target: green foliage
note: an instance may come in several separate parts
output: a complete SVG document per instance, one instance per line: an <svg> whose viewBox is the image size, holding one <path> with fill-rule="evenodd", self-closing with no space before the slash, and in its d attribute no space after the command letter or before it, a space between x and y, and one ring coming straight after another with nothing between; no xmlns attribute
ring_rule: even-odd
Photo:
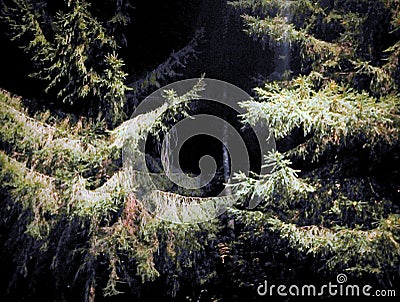
<svg viewBox="0 0 400 302"><path fill-rule="evenodd" d="M1 172L0 177L3 188L7 188L11 198L22 206L25 211L31 211L32 214L26 222L26 231L31 235L40 238L49 234L50 226L47 220L43 220L43 216L55 214L62 203L59 195L56 190L54 179L38 173L24 169L23 165L10 158L2 152L0 154L0 162Z"/></svg>
<svg viewBox="0 0 400 302"><path fill-rule="evenodd" d="M28 0L15 0L12 5L4 6L3 17L10 26L14 39L21 40L23 49L29 53L38 70L34 75L49 82L46 91L54 90L58 99L65 103L72 104L79 104L84 108L90 108L94 111L92 115L103 114L109 124L113 125L124 117L122 109L125 103L125 92L128 88L124 83L126 76L122 68L124 63L116 56L117 44L113 37L108 34L102 23L89 13L89 4L85 1L67 1L65 11L59 11L54 18L49 26L43 19L46 15L43 4L38 5Z"/></svg>
<svg viewBox="0 0 400 302"><path fill-rule="evenodd" d="M244 102L240 105L248 111L243 116L246 122L253 124L261 120L271 127L277 140L283 138L291 134L293 130L300 128L309 141L298 147L297 154L304 156L312 151L312 161L316 160L330 144L346 147L354 137L362 136L362 140L365 146L384 140L393 144L399 139L399 101L397 96L389 96L378 100L365 93L357 93L353 89L344 87L332 81L328 81L322 84L320 88L312 81L313 75L307 77L303 76L293 79L289 87L281 87L275 83L268 83L263 87L255 89L258 98L261 102L254 100ZM306 147L312 143L315 147L310 149Z"/></svg>
<svg viewBox="0 0 400 302"><path fill-rule="evenodd" d="M179 68L185 68L188 63L190 59L198 53L197 49L199 45L204 37L204 29L200 29L196 30L195 34L192 40L184 47L178 51L171 54L169 58L147 74L146 76L133 82L129 84L133 91L129 95L130 98L133 98L133 102L136 103L138 102L138 98L145 96L149 92L151 87L161 87L161 83L165 82L169 78L173 78L179 75L176 70Z"/></svg>
<svg viewBox="0 0 400 302"><path fill-rule="evenodd" d="M3 22L9 27L11 39L17 41L34 65L36 70L32 75L47 82L46 91L51 98L55 98L77 110L82 114L97 118L104 119L109 127L114 127L127 118L138 104L153 87L160 87L160 83L179 76L178 70L184 68L191 58L196 56L196 49L203 38L203 29L197 30L194 37L187 45L177 52L173 52L167 60L148 73L126 85L126 80L128 76L124 71L124 62L118 55L119 47L127 43L123 30L130 22L130 14L132 7L129 0L109 1L99 4L89 0L69 1L63 0L64 4L56 14L52 16L49 1L11 0L5 2L0 16Z"/></svg>
<svg viewBox="0 0 400 302"><path fill-rule="evenodd" d="M234 186L236 193L243 198L250 194L252 198L262 198L262 206L274 206L280 208L284 208L290 206L299 201L301 197L307 196L307 193L314 191L314 188L303 180L298 178L296 170L290 168L291 162L285 158L280 152L270 152L265 158L265 167L271 168L270 173L259 176L259 179L247 177L243 174L236 175L236 180L238 181Z"/></svg>
<svg viewBox="0 0 400 302"><path fill-rule="evenodd" d="M398 43L399 33L398 17L399 1L335 1L331 3L320 1L245 1L231 1L231 5L242 13L245 29L248 34L274 47L275 43L287 42L299 48L299 52L295 57L301 64L300 73L308 73L312 70L339 82L350 83L358 89L367 89L378 95L382 93L395 92L399 83L398 69L399 65L399 47ZM386 46L375 41L382 35L386 35L390 44ZM366 87L362 83L367 81Z"/></svg>
<svg viewBox="0 0 400 302"><path fill-rule="evenodd" d="M8 153L18 154L19 160L24 160L28 162L30 167L34 168L40 172L49 175L54 175L65 180L72 177L78 173L83 173L98 168L104 160L112 156L117 151L111 147L103 140L98 137L82 136L80 132L94 131L91 129L82 129L82 123L80 122L73 128L67 120L59 122L54 126L37 120L31 117L21 109L20 101L4 92L0 92L0 118L1 124L0 137L3 144ZM10 102L13 106L9 106Z"/></svg>
<svg viewBox="0 0 400 302"><path fill-rule="evenodd" d="M27 278L34 289L36 276L50 272L56 289L63 293L65 284L73 284L74 289L84 289L81 299L92 300L96 289L101 289L105 295L115 295L127 290L136 293L153 282L163 282L170 296L176 296L185 284L199 287L231 281L240 287L251 287L269 277L285 281L311 274L316 278L330 276L343 271L373 280L387 288L399 281L400 210L398 196L399 108L399 1L310 1L242 0L230 4L242 14L246 32L272 48L283 42L291 46L292 58L300 61L283 81L266 84L255 89L255 98L239 103L246 111L242 118L244 124L264 123L272 129L279 149L266 155L264 167L270 172L264 175L237 175L233 188L240 200L223 217L200 224L170 224L149 212L145 202L169 204L169 217L185 215L175 206L211 202L212 198L191 197L159 190L141 201L134 193L143 185L137 176L140 172L120 167L121 148L129 146L135 156L148 133L160 139L171 125L187 114L189 101L200 98L205 85L201 79L187 94L179 95L174 91L164 91L165 101L160 107L122 123L127 91L123 63L117 56L117 41L122 42L121 27L129 23L129 1L116 1L106 16L96 17L87 1L67 1L63 10L54 16L48 15L45 1L14 0L4 7L3 16L13 32L37 65L38 75L49 82L48 90L56 93L64 102L86 106L94 118L101 113L114 128L111 132L80 117L75 121L58 119L45 112L31 117L19 99L0 91L0 191L2 199L0 227L7 230L8 238L0 237L11 254L16 267L10 287ZM133 104L167 78L177 76L175 68L185 66L201 39L200 30L190 44L144 77L131 83ZM157 173L161 190L170 186L163 173ZM256 209L246 209L252 198L260 202ZM389 39L381 46L380 34Z"/></svg>
<svg viewBox="0 0 400 302"><path fill-rule="evenodd" d="M278 232L282 238L287 238L289 242L295 249L323 257L326 262L327 267L331 269L363 272L367 272L381 275L388 272L394 272L397 268L400 254L399 236L400 222L398 214L396 214L377 222L378 227L366 231L358 229L338 228L332 230L316 226L309 226L299 227L293 224L288 224L273 218L268 220L272 231Z"/></svg>
<svg viewBox="0 0 400 302"><path fill-rule="evenodd" d="M240 265L228 267L234 275L232 280L240 286L248 287L263 274L287 282L288 278L296 278L296 274L330 275L344 271L373 279L390 287L398 278L397 269L399 265L399 219L398 194L388 194L387 187L397 190L399 184L395 179L383 190L378 167L385 157L397 152L399 147L398 42L398 1L335 1L329 4L323 1L235 1L230 4L242 13L245 32L271 47L283 42L291 45L291 58L300 60L300 65L295 65L297 69L286 73L295 75L279 82L266 82L264 86L255 88L256 98L239 103L247 111L242 116L245 123L254 124L261 122L269 126L277 140L278 151L267 155L265 165L270 168L268 174L247 176L238 173L234 189L241 198L235 208L229 209L229 214L240 231L239 237L230 243L231 257ZM385 46L375 44L374 39L382 33L391 38ZM247 210L243 207L251 197L260 203L255 210ZM386 166L386 178L397 176L399 168ZM250 274L253 269L257 274Z"/></svg>
<svg viewBox="0 0 400 302"><path fill-rule="evenodd" d="M151 214L135 196L132 191L138 184L134 171L123 169L111 171L112 175L98 173L94 179L81 176L85 170L93 170L95 166L120 157L120 148L133 139L144 140L145 130L155 134L166 129L166 124L174 120L177 114L184 114L189 101L194 98L199 98L205 84L201 79L193 88L182 96L171 90L164 92L165 102L163 106L140 116L146 123L131 123L129 127L136 126L127 133L126 121L107 135L103 134L87 138L86 129L75 129L66 121L59 121L51 125L31 117L23 109L20 100L2 91L0 104L1 142L8 154L1 152L0 157L1 192L7 197L7 207L1 210L3 216L18 212L18 233L8 239L17 244L29 237L15 261L23 268L24 277L36 273L29 268L29 259L41 259L44 253L54 253L51 269L57 277L56 282L61 284L64 277L63 262L74 263L76 276L85 276L85 299L89 299L90 293L96 285L96 263L106 260L108 264L107 283L103 289L106 296L120 293L120 283L151 282L162 274L168 276L172 295L176 294L182 281L175 278L176 274L184 274L200 283L213 277L212 265L208 262L209 270L197 274L190 270L202 262L213 261L205 256L209 245L214 245L218 228L214 221L203 225L172 225ZM84 247L77 248L66 256L62 251L79 239L74 230L79 229L83 236ZM61 235L56 235L61 224L64 230ZM196 240L186 240L190 236L195 236ZM165 191L161 195L170 196Z"/></svg>
<svg viewBox="0 0 400 302"><path fill-rule="evenodd" d="M138 143L147 137L145 136L150 133L155 135L160 132L165 132L168 128L166 122L174 121L178 113L185 115L189 101L200 98L199 93L204 90L205 85L201 78L193 88L193 89L180 96L173 90L165 90L163 96L165 98L166 102L159 107L151 111L144 114L141 114L123 123L117 128L112 131L113 135L115 136L114 145L119 148L122 148L126 143L133 152L137 152L139 149Z"/></svg>
<svg viewBox="0 0 400 302"><path fill-rule="evenodd" d="M277 243L283 247L288 244L298 253L311 254L317 262L327 268L338 272L343 271L360 274L365 273L375 274L382 278L385 273L394 273L397 269L399 258L399 214L389 215L387 218L378 220L374 228L367 230L362 230L360 227L351 229L337 226L333 228L328 228L321 226L312 225L308 226L299 226L293 223L287 223L271 215L260 212L254 212L244 213L243 211L232 210L231 213L239 222L255 226L257 231L249 236L255 236L266 237L269 232L268 239L274 233L278 234L283 241Z"/></svg>

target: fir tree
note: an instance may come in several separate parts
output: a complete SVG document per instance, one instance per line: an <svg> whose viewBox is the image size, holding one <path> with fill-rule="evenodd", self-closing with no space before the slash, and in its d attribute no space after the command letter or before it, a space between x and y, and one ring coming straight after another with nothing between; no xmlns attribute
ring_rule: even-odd
<svg viewBox="0 0 400 302"><path fill-rule="evenodd" d="M255 89L256 97L241 104L248 112L243 116L245 122L253 124L261 120L272 128L279 150L267 155L265 164L273 167L271 173L257 178L238 175L236 189L244 201L249 198L258 198L261 202L256 211L245 210L242 203L230 211L240 230L240 237L231 243L233 262L230 271L234 273L233 282L244 284L263 281L262 275L268 275L272 283L296 279L299 274L330 276L334 280L335 273L345 272L391 288L398 280L400 222L397 187L398 167L386 166L386 178L393 179L388 186L382 184L379 166L384 158L399 151L398 51L399 28L397 24L399 3L395 1L335 1L329 4L322 1L236 1L231 3L242 15L245 31L271 48L285 39L292 47L292 70L279 82L269 82ZM375 40L383 32L389 33L391 45L386 49ZM288 12L293 17L291 22L287 17ZM233 263L242 263L239 269Z"/></svg>
<svg viewBox="0 0 400 302"><path fill-rule="evenodd" d="M280 76L281 81L268 81L254 90L254 98L240 103L247 112L241 117L245 125L261 121L269 126L277 141L278 148L264 157L271 173L264 175L236 175L237 182L232 188L240 198L223 216L202 224L171 224L154 216L130 189L138 187L137 172L120 168L121 148L128 143L135 152L139 143L146 140L145 134L162 135L179 115L187 115L188 103L199 98L204 87L202 79L187 93L180 95L173 91L164 91L165 102L161 107L122 123L122 109L136 104L151 88L176 75L175 68L187 63L201 37L201 29L191 43L141 79L132 81L128 104L123 63L117 56L117 43L123 40L119 27L129 21L128 1L115 1L109 13L95 17L87 1L67 1L62 11L53 17L43 1L13 0L3 6L6 21L38 67L38 75L48 80L49 90L55 90L63 102L86 105L92 116L102 113L115 128L105 132L106 126L68 115L62 120L48 111L31 115L21 100L4 91L0 91L0 190L2 201L0 209L1 257L12 263L1 289L7 289L11 298L46 293L50 285L54 290L54 299L92 301L97 297L129 293L135 298L162 285L169 297L199 296L200 289L208 289L212 299L227 298L229 293L249 289L256 298L255 284L265 282L298 284L297 280L335 280L337 273L344 273L382 288L394 288L399 281L400 243L400 223L398 166L399 142L399 1L307 1L243 0L230 3L243 17L244 30L267 47L279 49L282 42L290 45L291 69ZM182 202L203 202L206 198L189 197L159 190L151 198L168 200L172 204ZM254 210L245 206L253 197L260 202ZM164 181L165 174L156 176Z"/></svg>

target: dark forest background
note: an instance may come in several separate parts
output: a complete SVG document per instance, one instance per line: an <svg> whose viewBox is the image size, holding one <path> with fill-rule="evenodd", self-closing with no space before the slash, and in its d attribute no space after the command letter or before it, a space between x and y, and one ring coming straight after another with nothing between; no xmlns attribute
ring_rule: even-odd
<svg viewBox="0 0 400 302"><path fill-rule="evenodd" d="M259 296L256 288L267 280L269 284L325 284L336 281L338 274L347 274L348 284L371 285L374 289L393 290L400 295L400 101L400 2L396 0L322 0L314 1L242 0L238 1L208 0L137 1L133 0L0 0L0 301L236 301L293 300L297 297ZM125 189L132 184L124 176L122 148L130 144L135 155L138 142L146 142L146 166L166 188L149 197L155 202L163 198L177 204L184 201L201 202L218 195L224 187L230 167L223 142L204 136L197 136L186 143L180 156L186 174L199 175L199 158L208 154L217 160L217 174L209 185L198 191L186 190L171 184L160 167L162 141L168 128L187 116L206 113L225 119L241 134L251 160L251 171L230 176L234 183L230 188L239 199L220 216L202 223L182 224L158 219L145 205L146 200ZM239 87L251 95L251 99L241 101L242 115L202 99L201 94L206 88L202 77L226 81ZM200 79L185 95L164 94L166 106L131 119L131 115L144 99L159 88L176 81L191 78ZM261 124L265 132L272 131L277 148L263 155L250 127ZM270 172L259 175L263 164ZM255 208L249 206L254 198L259 202ZM323 300L337 300L335 296L323 296Z"/></svg>
<svg viewBox="0 0 400 302"><path fill-rule="evenodd" d="M126 64L125 71L129 73L131 79L139 78L169 58L172 51L178 51L187 45L194 36L197 29L205 28L205 35L198 50L197 58L192 58L189 65L180 70L185 78L198 77L203 73L210 78L215 78L227 81L249 91L255 86L252 78L259 75L267 76L272 72L273 64L273 53L264 48L257 42L243 32L240 15L227 5L225 1L163 1L132 1L131 21L123 31L128 43L120 49L119 53ZM9 31L3 23L3 29L1 33L2 56L1 69L8 72L1 72L1 86L17 94L32 98L51 98L42 93L46 84L27 75L32 72L32 63L17 43L10 41ZM54 1L51 6L54 13L63 6L62 1ZM102 2L96 4L97 10L102 11ZM19 84L23 78L24 85Z"/></svg>

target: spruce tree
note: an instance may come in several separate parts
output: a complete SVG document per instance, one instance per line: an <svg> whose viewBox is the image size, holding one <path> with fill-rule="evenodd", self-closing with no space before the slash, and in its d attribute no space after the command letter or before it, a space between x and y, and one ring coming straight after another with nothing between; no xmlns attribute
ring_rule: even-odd
<svg viewBox="0 0 400 302"><path fill-rule="evenodd" d="M139 299L142 294L166 291L159 296L199 298L207 290L210 299L256 296L257 285L266 281L277 284L297 284L301 281L335 281L337 273L345 273L356 280L384 288L395 288L400 280L398 270L400 259L399 158L399 0L308 1L244 0L229 3L242 17L245 31L265 46L279 51L289 44L290 69L268 80L254 90L254 98L240 103L247 112L242 116L243 124L254 124L261 121L271 128L278 147L264 157L271 173L263 175L238 174L232 189L241 198L222 216L202 224L174 224L158 219L130 189L138 185L135 172L121 168L121 149L127 142L134 152L147 133L161 137L180 114L186 116L190 101L200 99L204 87L202 79L189 91L181 95L173 91L164 91L165 105L123 123L122 108L135 106L153 87L161 86L167 79L176 75L175 68L187 63L202 36L200 29L190 44L142 78L128 84L132 89L127 93L123 63L116 54L123 37L121 27L129 21L128 1L113 2L109 13L97 16L86 1L67 1L63 10L54 16L43 1L12 0L3 5L3 15L15 35L37 65L38 75L48 80L49 91L55 90L62 101L86 105L92 116L102 113L115 128L111 131L80 116L67 115L63 120L49 112L30 113L20 98L0 91L0 190L2 203L0 207L1 258L11 263L1 289L9 299L48 294L48 288L54 288L53 299L92 301L98 297L124 293ZM163 191L151 197L177 202L206 200ZM255 209L246 206L253 197L260 202ZM162 172L154 177L165 180Z"/></svg>
<svg viewBox="0 0 400 302"><path fill-rule="evenodd" d="M280 81L267 81L263 86L255 88L255 97L240 104L247 112L243 117L245 122L253 124L261 120L271 127L279 149L266 155L265 164L272 167L272 173L255 177L237 176L236 192L242 197L242 202L249 198L256 198L262 201L255 211L246 210L241 202L230 212L237 225L240 236L231 243L233 283L246 286L266 278L274 284L296 282L300 278L327 277L334 281L337 273L345 273L389 288L398 283L400 227L398 184L398 162L396 155L399 151L399 100L398 89L399 1L235 1L230 4L241 13L245 31L267 47L277 48L280 43L290 43L292 70L287 70ZM378 40L384 34L387 41Z"/></svg>
<svg viewBox="0 0 400 302"><path fill-rule="evenodd" d="M116 56L117 43L108 29L89 12L90 4L85 1L66 1L64 11L58 11L55 16L50 16L46 9L48 3L25 0L17 0L3 7L3 17L11 28L13 38L21 41L23 49L29 53L37 69L33 75L47 81L47 92L54 91L54 95L64 103L93 111L92 116L102 114L110 125L114 125L116 121L121 121L123 117L123 109L127 87L124 83L126 75L123 71L123 62Z"/></svg>

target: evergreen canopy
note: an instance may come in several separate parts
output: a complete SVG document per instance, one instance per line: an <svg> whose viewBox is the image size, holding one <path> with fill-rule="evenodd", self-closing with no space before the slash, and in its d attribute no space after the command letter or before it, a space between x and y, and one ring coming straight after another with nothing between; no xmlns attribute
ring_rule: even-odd
<svg viewBox="0 0 400 302"><path fill-rule="evenodd" d="M204 85L202 80L187 93L179 96L175 91L165 91L166 104L135 119L127 119L134 107L153 89L178 76L177 69L186 67L198 49L205 30L198 29L190 43L144 76L131 80L118 53L125 42L124 28L129 24L132 4L129 0L107 1L108 12L100 12L93 1L64 1L57 13L53 13L50 1L2 0L2 20L9 30L11 39L20 45L35 67L31 75L46 81L48 94L60 105L43 111L6 91L0 91L0 243L1 267L5 274L0 296L9 299L44 296L53 288L48 300L87 300L119 294L137 298L159 297L200 299L205 291L210 299L238 299L250 295L257 299L256 285L265 282L298 284L298 280L335 280L337 274L343 272L357 280L382 288L399 290L400 240L399 113L400 2L396 0L307 1L245 0L229 2L231 19L240 16L245 33L260 42L266 51L277 49L283 44L290 46L290 70L286 70L277 81L267 79L253 91L253 98L239 103L246 113L237 117L245 126L261 122L270 127L277 142L277 149L265 155L264 164L272 169L268 175L237 174L232 189L239 199L225 214L207 222L196 224L173 224L155 217L129 189L137 187L135 172L124 170L121 164L121 150L129 128L130 144L134 150L147 132L161 139L173 122L188 114L191 100L200 100ZM172 203L184 200L186 196L160 190L153 198L165 198ZM76 113L60 114L63 103L78 104ZM249 210L246 206L250 198L261 200L257 208ZM153 292L160 287L166 292ZM165 174L156 175L164 180Z"/></svg>

